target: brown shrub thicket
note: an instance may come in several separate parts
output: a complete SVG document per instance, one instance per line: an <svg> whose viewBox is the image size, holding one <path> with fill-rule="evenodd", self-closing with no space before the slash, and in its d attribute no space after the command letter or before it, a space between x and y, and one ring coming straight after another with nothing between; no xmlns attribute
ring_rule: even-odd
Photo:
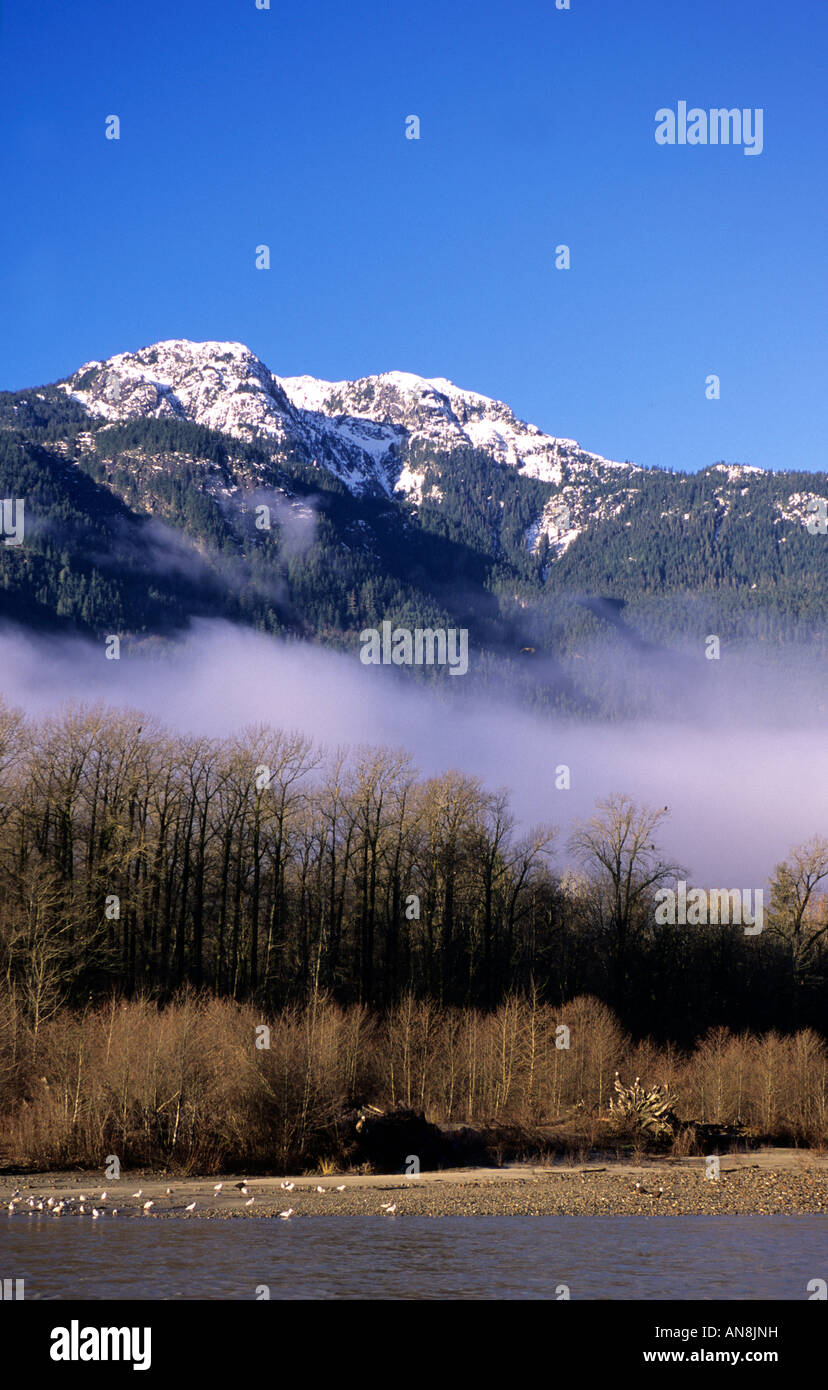
<svg viewBox="0 0 828 1390"><path fill-rule="evenodd" d="M510 996L493 1012L440 1007L408 995L382 1016L358 1006L342 1007L323 996L264 1018L256 1007L185 990L163 1008L150 999L114 1000L80 1011L63 1009L34 1026L23 1002L7 991L0 996L0 1157L13 1164L102 1168L111 1153L124 1165L211 1172L232 1167L275 1172L337 1162L337 1122L346 1111L365 1104L422 1108L433 1122L536 1129L573 1122L578 1137L571 1142L583 1153L611 1132L607 1118L614 1074L671 1087L681 1118L704 1124L743 1124L767 1139L814 1146L828 1142L828 1049L811 1030L760 1037L715 1029L687 1054L628 1039L605 1004L584 995L555 1010L536 996ZM269 1028L269 1047L258 1047L262 1024Z"/></svg>

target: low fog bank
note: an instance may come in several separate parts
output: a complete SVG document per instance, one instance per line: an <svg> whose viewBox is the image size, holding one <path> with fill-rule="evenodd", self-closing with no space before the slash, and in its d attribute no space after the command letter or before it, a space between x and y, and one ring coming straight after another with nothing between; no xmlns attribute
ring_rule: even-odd
<svg viewBox="0 0 828 1390"><path fill-rule="evenodd" d="M555 858L559 868L567 862L565 836L572 819L590 814L596 799L621 790L648 804L669 807L671 813L662 837L663 848L699 883L720 887L760 887L791 847L827 830L828 742L812 679L804 679L796 701L798 674L777 666L778 702L764 664L762 716L746 696L749 668L735 665L730 675L717 662L715 702L700 696L693 716L679 721L662 717L619 723L568 720L529 712L502 698L451 697L417 685L389 668L361 666L358 656L287 642L212 620L195 624L186 640L176 645L149 644L138 654L123 650L121 661L106 660L103 643L26 635L0 628L0 695L35 716L59 709L69 700L135 707L182 731L221 735L258 721L303 731L325 745L372 743L406 748L426 775L453 767L482 778L488 787L508 786L516 815L526 824L553 822L563 831ZM556 790L556 766L570 767L571 789ZM687 680L684 668L664 675L666 696L671 680Z"/></svg>

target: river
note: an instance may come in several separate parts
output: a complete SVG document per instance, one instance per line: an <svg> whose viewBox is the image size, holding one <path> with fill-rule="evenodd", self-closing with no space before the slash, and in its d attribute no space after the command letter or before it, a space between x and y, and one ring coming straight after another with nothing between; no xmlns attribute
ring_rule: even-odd
<svg viewBox="0 0 828 1390"><path fill-rule="evenodd" d="M809 1280L825 1276L828 1216L714 1217L696 1216L382 1217L321 1217L298 1219L163 1220L137 1217L91 1219L17 1214L0 1221L0 1278L23 1279L26 1299L386 1299L508 1299L715 1300L806 1300Z"/></svg>

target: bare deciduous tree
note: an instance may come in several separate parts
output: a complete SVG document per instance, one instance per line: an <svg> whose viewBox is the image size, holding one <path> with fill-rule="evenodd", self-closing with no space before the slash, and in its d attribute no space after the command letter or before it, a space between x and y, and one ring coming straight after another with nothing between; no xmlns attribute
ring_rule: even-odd
<svg viewBox="0 0 828 1390"><path fill-rule="evenodd" d="M598 802L598 814L576 826L570 837L570 847L591 875L591 906L602 932L609 939L612 965L612 992L616 1007L622 1008L625 1001L628 952L633 931L648 910L654 891L668 879L677 877L682 871L680 867L663 859L655 841L657 833L669 813L667 808L652 809L638 806L629 796L618 794Z"/></svg>
<svg viewBox="0 0 828 1390"><path fill-rule="evenodd" d="M818 837L814 838L791 851L788 860L778 865L770 884L769 933L783 942L789 961L796 1011L800 988L807 980L822 977L824 948L828 943L828 894L819 891L821 883L828 886L828 840Z"/></svg>

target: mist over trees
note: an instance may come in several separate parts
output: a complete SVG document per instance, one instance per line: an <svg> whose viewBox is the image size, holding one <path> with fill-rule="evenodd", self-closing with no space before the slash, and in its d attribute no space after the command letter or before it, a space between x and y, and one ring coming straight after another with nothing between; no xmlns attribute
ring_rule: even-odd
<svg viewBox="0 0 828 1390"><path fill-rule="evenodd" d="M659 851L658 836L669 810L638 806L622 794L610 795L562 844L553 827L517 828L505 793L455 770L423 779L403 751L373 747L325 751L300 734L259 726L225 739L174 735L139 713L77 707L35 723L0 705L0 987L23 1011L35 1036L65 1006L85 1008L114 995L169 1001L183 986L277 1011L325 995L339 1004L388 1011L410 996L440 1006L494 1010L512 996L534 994L549 1006L587 993L605 1002L632 1035L688 1045L714 1027L761 1031L824 1028L828 958L828 842L815 836L776 867L769 865L764 931L747 936L739 925L656 926L653 893L682 873Z"/></svg>

